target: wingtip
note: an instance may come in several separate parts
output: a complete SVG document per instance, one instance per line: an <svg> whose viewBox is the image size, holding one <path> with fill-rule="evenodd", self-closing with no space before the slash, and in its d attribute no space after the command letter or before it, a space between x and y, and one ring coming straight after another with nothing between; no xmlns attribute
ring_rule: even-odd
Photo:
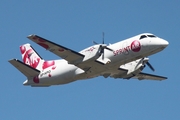
<svg viewBox="0 0 180 120"><path fill-rule="evenodd" d="M37 35L34 34L31 34L26 37L29 38L29 39Z"/></svg>

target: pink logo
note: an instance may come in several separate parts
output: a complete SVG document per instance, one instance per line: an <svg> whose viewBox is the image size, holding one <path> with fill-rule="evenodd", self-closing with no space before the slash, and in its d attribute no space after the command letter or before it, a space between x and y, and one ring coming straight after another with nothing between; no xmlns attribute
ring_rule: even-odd
<svg viewBox="0 0 180 120"><path fill-rule="evenodd" d="M49 67L53 66L52 69L54 70L56 67L53 65L55 65L55 62L53 61L45 61L43 64L42 68L45 69Z"/></svg>
<svg viewBox="0 0 180 120"><path fill-rule="evenodd" d="M35 83L39 83L39 79L38 76L35 76L33 79L33 80Z"/></svg>
<svg viewBox="0 0 180 120"><path fill-rule="evenodd" d="M23 57L24 64L25 63L29 65L34 68L36 68L38 65L40 61L40 58L37 56L36 55L32 49L28 49L30 50L26 51ZM24 48L22 46L21 50L22 54L24 52Z"/></svg>
<svg viewBox="0 0 180 120"><path fill-rule="evenodd" d="M26 50L25 46L20 46L21 55L22 54L24 54Z"/></svg>
<svg viewBox="0 0 180 120"><path fill-rule="evenodd" d="M59 51L62 52L65 50L61 48L60 47Z"/></svg>
<svg viewBox="0 0 180 120"><path fill-rule="evenodd" d="M139 41L137 40L136 40L132 42L131 45L131 50L135 52L139 52L141 48L141 45Z"/></svg>

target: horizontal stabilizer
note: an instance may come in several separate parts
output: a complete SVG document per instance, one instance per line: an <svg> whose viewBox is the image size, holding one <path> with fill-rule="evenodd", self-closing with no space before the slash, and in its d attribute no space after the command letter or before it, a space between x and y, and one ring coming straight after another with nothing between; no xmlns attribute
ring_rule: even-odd
<svg viewBox="0 0 180 120"><path fill-rule="evenodd" d="M30 66L25 64L19 60L15 59L9 60L9 62L15 67L28 78L31 77L33 77L39 75L40 71Z"/></svg>

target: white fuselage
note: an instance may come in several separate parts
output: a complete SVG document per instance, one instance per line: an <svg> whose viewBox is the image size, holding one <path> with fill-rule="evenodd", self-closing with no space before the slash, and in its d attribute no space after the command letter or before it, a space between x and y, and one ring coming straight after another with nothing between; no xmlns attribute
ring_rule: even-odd
<svg viewBox="0 0 180 120"><path fill-rule="evenodd" d="M38 77L40 82L39 81L38 85L53 85L64 84L75 81L81 79L86 79L95 77L100 75L108 70L115 69L117 69L119 66L140 58L146 57L156 53L164 49L168 44L168 42L160 38L156 37L148 37L141 39L140 38L141 35L137 35L137 36L118 42L114 44L109 45L108 47L112 49L114 51L110 51L106 49L104 49L104 58L103 60L101 55L97 60L98 61L103 62L107 62L108 60L108 64L103 65L107 67L107 69L95 69L97 68L94 66L92 66L92 72L85 71L81 69L74 65L70 64L65 60L64 59L60 60L54 60L56 66L54 67L50 67L43 70L41 72ZM94 51L93 50L94 46L88 48L81 51L79 52L82 54L87 55ZM32 78L32 80L28 80L24 82L24 85L37 85ZM87 64L91 64L91 60L90 62Z"/></svg>

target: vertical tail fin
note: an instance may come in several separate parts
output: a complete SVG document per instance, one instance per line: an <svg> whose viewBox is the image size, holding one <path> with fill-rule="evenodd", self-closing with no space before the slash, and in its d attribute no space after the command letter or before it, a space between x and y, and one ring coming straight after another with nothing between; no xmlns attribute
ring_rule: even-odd
<svg viewBox="0 0 180 120"><path fill-rule="evenodd" d="M44 61L40 56L33 48L32 46L31 48L31 45L27 43L28 44L23 44L25 45L20 46L20 50L22 55L23 62L28 65L32 67L41 71L42 67L42 65Z"/></svg>

